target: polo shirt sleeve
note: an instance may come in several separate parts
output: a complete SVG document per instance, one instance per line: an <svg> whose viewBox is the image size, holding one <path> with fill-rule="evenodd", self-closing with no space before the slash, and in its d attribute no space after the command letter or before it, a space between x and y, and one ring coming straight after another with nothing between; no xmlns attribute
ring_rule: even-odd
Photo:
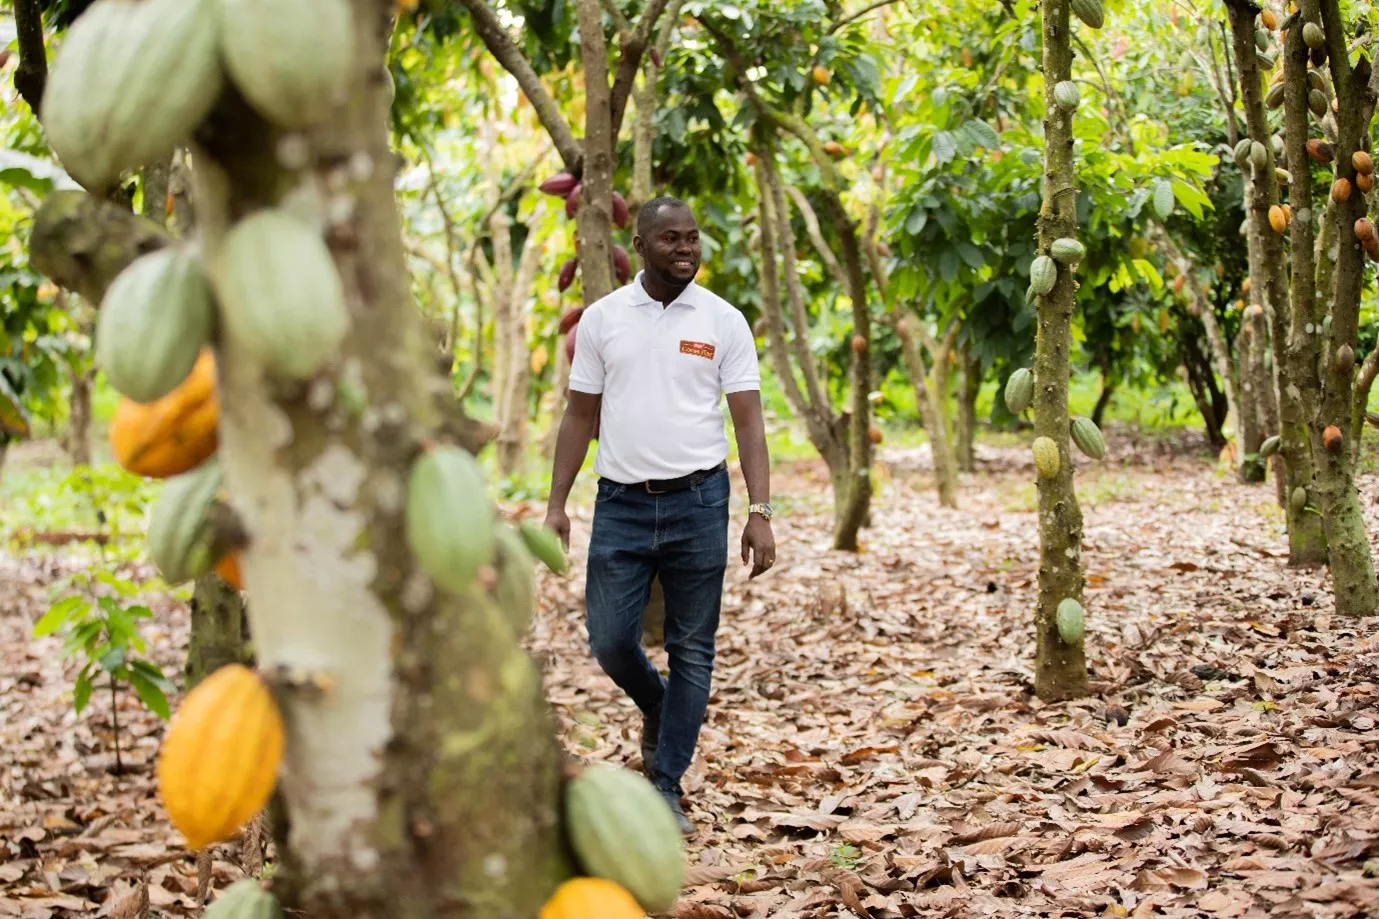
<svg viewBox="0 0 1379 919"><path fill-rule="evenodd" d="M760 376L755 342L750 327L742 313L733 308L728 316L723 359L720 365L720 379L724 394L760 389Z"/></svg>
<svg viewBox="0 0 1379 919"><path fill-rule="evenodd" d="M576 349L569 376L569 386L572 390L592 394L603 393L605 375L601 347L603 314L602 310L588 309L582 315L576 327Z"/></svg>

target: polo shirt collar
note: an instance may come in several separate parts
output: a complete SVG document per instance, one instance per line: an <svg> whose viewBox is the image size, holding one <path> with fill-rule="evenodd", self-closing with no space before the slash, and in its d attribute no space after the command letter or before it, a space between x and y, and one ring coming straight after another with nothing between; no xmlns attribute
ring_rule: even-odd
<svg viewBox="0 0 1379 919"><path fill-rule="evenodd" d="M630 285L633 288L630 305L635 306L654 304L661 305L660 301L650 295L642 284L643 270L638 270ZM692 294L698 287L696 281L691 281L671 303L666 305L667 309L671 305L682 304L691 308L695 306Z"/></svg>

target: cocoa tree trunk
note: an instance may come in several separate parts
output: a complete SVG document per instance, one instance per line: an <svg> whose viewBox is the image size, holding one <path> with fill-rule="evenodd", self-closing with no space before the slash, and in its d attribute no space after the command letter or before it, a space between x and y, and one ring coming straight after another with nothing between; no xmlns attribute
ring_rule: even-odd
<svg viewBox="0 0 1379 919"><path fill-rule="evenodd" d="M70 415L65 447L71 461L74 465L90 465L92 459L91 448L91 393L94 376L94 367L84 365L81 369L73 369L70 397Z"/></svg>
<svg viewBox="0 0 1379 919"><path fill-rule="evenodd" d="M196 581L190 605L190 637L184 672L183 691L190 691L204 678L222 666L231 663L251 663L252 655L248 653L248 621L241 595L217 575L212 573Z"/></svg>
<svg viewBox="0 0 1379 919"><path fill-rule="evenodd" d="M326 182L340 162L372 164L365 179L355 169L348 215L322 223L343 284L352 324L336 362L320 375L330 394L349 377L367 412L307 398L305 386L268 380L244 345L228 334L216 342L221 411L219 452L231 501L250 539L239 561L252 602L248 610L259 669L272 682L289 731L278 783L284 820L275 827L280 858L273 883L287 910L323 919L365 916L531 919L570 868L559 825L560 755L536 666L518 644L531 608L504 608L481 587L462 597L438 590L421 574L410 552L399 497L424 442L456 439L440 413L436 392L450 390L433 372L421 319L411 305L393 188L394 160L388 141L383 59L390 1L351 0L359 47L346 100L318 126L299 132L310 155L303 175L287 174L277 157L279 135L228 92L202 129L193 153L196 213L203 249L212 259L233 221L280 202L298 181Z"/></svg>
<svg viewBox="0 0 1379 919"><path fill-rule="evenodd" d="M518 471L526 451L531 373L526 321L528 316L527 308L542 252L542 246L533 233L528 234L517 268L513 268L509 233L512 221L501 209L490 220L494 254L494 283L489 299L493 303L494 353L492 386L494 403L494 417L498 432L496 439L496 457L502 475L513 475ZM534 228L538 222L534 219L530 226Z"/></svg>
<svg viewBox="0 0 1379 919"><path fill-rule="evenodd" d="M1285 331L1290 311L1282 238L1269 223L1269 207L1279 203L1274 173L1276 162L1265 109L1254 36L1256 6L1248 0L1227 0L1249 138L1265 146L1266 166L1254 172L1250 186L1250 245L1257 246L1260 270L1260 300L1269 328L1277 386L1281 466L1287 495L1312 483L1314 467L1301 391L1308 374L1289 358ZM1327 560L1326 538L1319 515L1284 502L1288 523L1290 566L1315 566ZM1305 219L1296 219L1298 207L1294 207L1294 233L1307 232L1310 240L1311 228ZM1294 195L1306 177L1292 170ZM1294 243L1293 259L1307 256ZM1293 278L1300 278L1303 272L1295 265ZM1310 214L1310 201L1301 208Z"/></svg>
<svg viewBox="0 0 1379 919"><path fill-rule="evenodd" d="M1264 482L1267 474L1267 463L1257 456L1263 440L1273 435L1276 429L1276 417L1270 417L1266 407L1270 404L1267 398L1273 391L1272 379L1265 362L1268 346L1268 335L1262 308L1251 305L1242 318L1238 347L1241 358L1242 388L1249 410L1242 420L1239 439L1238 476L1243 483ZM1276 474L1282 467L1275 463L1275 481L1280 494L1285 486L1283 477Z"/></svg>
<svg viewBox="0 0 1379 919"><path fill-rule="evenodd" d="M1314 476L1303 512L1323 523L1337 613L1364 617L1379 611L1379 588L1347 443L1358 434L1353 428L1353 375L1365 254L1353 227L1367 212L1367 196L1357 189L1342 201L1332 194L1333 205L1326 215L1339 242L1331 290L1328 310L1319 334L1308 334L1318 306L1327 303L1317 297L1311 260L1312 228L1309 221L1295 221L1292 230L1294 258L1291 366L1300 386L1309 424ZM1301 19L1324 27L1326 51L1337 99L1335 157L1335 179L1354 189L1357 171L1351 155L1367 148L1370 124L1379 90L1379 74L1373 73L1363 53L1354 69L1350 64L1339 0L1305 0L1300 5ZM1294 211L1311 208L1311 176L1305 150L1308 129L1306 53L1301 24L1289 34L1285 51L1285 136L1290 165L1296 170L1292 192Z"/></svg>
<svg viewBox="0 0 1379 919"><path fill-rule="evenodd" d="M1035 617L1036 639L1035 690L1040 699L1049 701L1083 697L1089 691L1083 641L1065 642L1060 635L1055 617L1059 604L1070 598L1081 603L1084 580L1081 557L1082 517L1074 489L1069 430L1068 393L1070 370L1071 327L1076 281L1070 269L1060 265L1054 290L1037 300L1037 334L1034 361L1035 394L1033 409L1035 437L1047 437L1057 445L1061 462L1054 477L1038 476L1039 594ZM1070 0L1044 0L1042 7L1045 151L1043 201L1038 219L1038 252L1047 253L1054 240L1076 235L1076 186L1071 114L1059 108L1052 97L1056 83L1071 78Z"/></svg>
<svg viewBox="0 0 1379 919"><path fill-rule="evenodd" d="M1379 372L1379 347L1372 350L1366 355L1355 382L1355 393L1352 410L1351 427L1354 433L1350 442L1352 464L1358 464L1364 433L1367 426L1367 408L1372 387L1376 376Z"/></svg>
<svg viewBox="0 0 1379 919"><path fill-rule="evenodd" d="M982 383L980 360L971 353L970 347L964 347L960 353L961 381L958 392L958 408L955 447L957 466L960 472L971 473L975 471L975 444L977 424L976 415L976 403Z"/></svg>

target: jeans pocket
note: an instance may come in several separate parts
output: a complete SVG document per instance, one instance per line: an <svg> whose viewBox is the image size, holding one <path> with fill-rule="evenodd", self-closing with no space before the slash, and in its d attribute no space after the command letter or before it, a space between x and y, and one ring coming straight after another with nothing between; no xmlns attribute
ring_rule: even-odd
<svg viewBox="0 0 1379 919"><path fill-rule="evenodd" d="M597 493L595 499L596 504L602 504L617 498L625 490L627 486L623 484L601 479L598 482Z"/></svg>
<svg viewBox="0 0 1379 919"><path fill-rule="evenodd" d="M719 508L724 506L728 503L731 493L731 486L729 474L725 469L701 481L694 489L697 505L706 508Z"/></svg>

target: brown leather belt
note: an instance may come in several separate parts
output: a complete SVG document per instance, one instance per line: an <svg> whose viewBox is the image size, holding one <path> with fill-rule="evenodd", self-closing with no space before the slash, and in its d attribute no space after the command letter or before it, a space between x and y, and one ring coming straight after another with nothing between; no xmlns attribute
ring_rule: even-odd
<svg viewBox="0 0 1379 919"><path fill-rule="evenodd" d="M708 477L726 469L726 460L709 469L696 471L682 476L670 479L651 480L635 483L627 483L627 487L644 491L650 494L661 494L677 492L690 488Z"/></svg>

